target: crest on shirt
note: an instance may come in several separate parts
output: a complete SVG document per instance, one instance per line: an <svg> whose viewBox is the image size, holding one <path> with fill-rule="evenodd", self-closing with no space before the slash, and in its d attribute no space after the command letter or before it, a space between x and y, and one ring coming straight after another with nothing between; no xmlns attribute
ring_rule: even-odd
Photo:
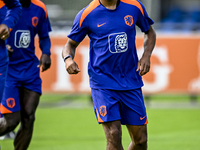
<svg viewBox="0 0 200 150"><path fill-rule="evenodd" d="M15 46L18 48L28 48L30 44L31 39L30 32L29 30L17 30L15 33Z"/></svg>
<svg viewBox="0 0 200 150"><path fill-rule="evenodd" d="M7 106L10 108L13 108L15 105L15 99L13 98L9 98L5 101L7 102Z"/></svg>
<svg viewBox="0 0 200 150"><path fill-rule="evenodd" d="M32 24L35 28L38 24L38 19L39 21L38 16L37 18L36 16L32 18Z"/></svg>
<svg viewBox="0 0 200 150"><path fill-rule="evenodd" d="M124 32L119 32L121 33L117 33L109 35L108 39L109 43L109 49L111 53L121 53L127 51L128 47L128 43L127 34ZM114 47L113 45L114 42Z"/></svg>
<svg viewBox="0 0 200 150"><path fill-rule="evenodd" d="M130 15L128 15L124 17L125 22L128 26L132 26L134 21L133 22L133 17Z"/></svg>
<svg viewBox="0 0 200 150"><path fill-rule="evenodd" d="M100 115L104 117L107 113L106 106L102 105L99 109L100 113Z"/></svg>

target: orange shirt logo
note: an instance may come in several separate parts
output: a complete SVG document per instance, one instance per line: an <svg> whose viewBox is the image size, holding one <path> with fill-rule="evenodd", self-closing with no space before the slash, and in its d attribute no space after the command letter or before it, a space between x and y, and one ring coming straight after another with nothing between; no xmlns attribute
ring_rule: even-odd
<svg viewBox="0 0 200 150"><path fill-rule="evenodd" d="M102 105L104 106L102 106L99 108L100 112L100 115L104 117L107 113L106 106Z"/></svg>
<svg viewBox="0 0 200 150"><path fill-rule="evenodd" d="M13 108L15 105L15 99L13 98L9 98L5 101L7 102L7 106L10 108Z"/></svg>
<svg viewBox="0 0 200 150"><path fill-rule="evenodd" d="M134 21L133 22L133 17L130 15L128 15L124 17L125 22L128 26L132 26Z"/></svg>
<svg viewBox="0 0 200 150"><path fill-rule="evenodd" d="M33 17L32 20L32 24L35 28L38 24L38 20L39 21L38 17Z"/></svg>
<svg viewBox="0 0 200 150"><path fill-rule="evenodd" d="M106 24L107 23L101 23L103 24L98 24L97 27L100 27Z"/></svg>

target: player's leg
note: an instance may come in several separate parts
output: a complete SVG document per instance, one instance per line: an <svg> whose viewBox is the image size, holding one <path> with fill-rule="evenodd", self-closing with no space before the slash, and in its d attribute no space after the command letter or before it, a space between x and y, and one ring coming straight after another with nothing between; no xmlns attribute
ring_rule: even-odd
<svg viewBox="0 0 200 150"><path fill-rule="evenodd" d="M6 81L5 86L5 87L2 98L1 107L0 105L1 112L4 116L4 117L0 119L0 135L3 135L9 132L14 130L19 123L20 121L21 116L20 115L20 109L19 96L19 92L18 83L14 81Z"/></svg>
<svg viewBox="0 0 200 150"><path fill-rule="evenodd" d="M2 118L0 118L0 136L4 135L10 132L11 131L12 131L16 128L20 121L20 111L16 111L18 112L3 114L5 116Z"/></svg>
<svg viewBox="0 0 200 150"><path fill-rule="evenodd" d="M23 89L21 92L22 95L20 96L21 112L21 124L15 138L14 142L15 150L26 150L28 147L30 143L32 137L34 124L35 119L35 115L36 109L38 105L40 97L40 93L35 92L27 89L25 88L23 88Z"/></svg>
<svg viewBox="0 0 200 150"><path fill-rule="evenodd" d="M123 148L121 140L122 136L121 123L119 120L121 119L120 114L119 107L119 100L115 91L111 90L97 89L91 89L91 91L93 102L95 112L98 122L102 124L106 135L107 143L107 150L123 150Z"/></svg>
<svg viewBox="0 0 200 150"><path fill-rule="evenodd" d="M126 91L118 92L121 98L121 123L127 126L132 142L131 143L129 146L128 150L146 150L147 148L147 127L146 125L148 122L145 105L144 102L142 92L140 88L138 89L137 89Z"/></svg>
<svg viewBox="0 0 200 150"><path fill-rule="evenodd" d="M132 141L131 142L128 148L128 150L147 150L147 125L136 126L132 125L126 125L130 135Z"/></svg>
<svg viewBox="0 0 200 150"><path fill-rule="evenodd" d="M119 121L110 121L112 122L102 123L102 127L103 126L107 141L107 146L106 150L123 150L122 143L122 135L121 122Z"/></svg>

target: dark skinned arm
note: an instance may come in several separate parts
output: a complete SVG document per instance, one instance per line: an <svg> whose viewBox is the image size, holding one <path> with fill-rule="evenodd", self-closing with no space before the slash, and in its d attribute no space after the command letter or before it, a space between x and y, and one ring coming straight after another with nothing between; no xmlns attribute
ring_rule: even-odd
<svg viewBox="0 0 200 150"><path fill-rule="evenodd" d="M42 72L43 72L49 69L51 65L51 60L50 56L51 54L50 50L51 48L51 43L50 38L48 35L47 37L39 39L39 41L40 49L42 50L42 54L40 59L38 67L42 67Z"/></svg>
<svg viewBox="0 0 200 150"><path fill-rule="evenodd" d="M138 63L137 70L135 71L139 71L140 70L139 74L142 76L149 72L150 68L150 58L153 50L155 46L156 40L156 34L153 28L152 27L151 25L149 29L146 33L145 31L144 40L144 52L141 58Z"/></svg>
<svg viewBox="0 0 200 150"><path fill-rule="evenodd" d="M75 56L76 47L80 44L79 43L71 39L68 39L68 40L62 51L62 55L63 59L67 56L71 55L70 56L72 57L67 57L69 58L65 59L65 65L66 71L70 74L77 74L81 71L80 70L78 66L74 60L73 60Z"/></svg>

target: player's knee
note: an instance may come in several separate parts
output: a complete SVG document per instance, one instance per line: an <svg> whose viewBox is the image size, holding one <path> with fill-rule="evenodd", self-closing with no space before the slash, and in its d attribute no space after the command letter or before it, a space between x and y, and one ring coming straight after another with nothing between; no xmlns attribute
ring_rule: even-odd
<svg viewBox="0 0 200 150"><path fill-rule="evenodd" d="M30 114L32 115L29 115L23 118L24 122L23 120L24 123L24 126L28 128L34 124L35 119L35 115L34 114Z"/></svg>
<svg viewBox="0 0 200 150"><path fill-rule="evenodd" d="M114 141L112 140L114 139L115 141L119 141L121 139L122 133L120 129L114 128L112 129L110 129L108 135L108 140Z"/></svg>
<svg viewBox="0 0 200 150"><path fill-rule="evenodd" d="M139 146L143 146L142 147L146 145L147 145L147 136L142 136L142 137L137 139L137 140L134 141L135 145Z"/></svg>

